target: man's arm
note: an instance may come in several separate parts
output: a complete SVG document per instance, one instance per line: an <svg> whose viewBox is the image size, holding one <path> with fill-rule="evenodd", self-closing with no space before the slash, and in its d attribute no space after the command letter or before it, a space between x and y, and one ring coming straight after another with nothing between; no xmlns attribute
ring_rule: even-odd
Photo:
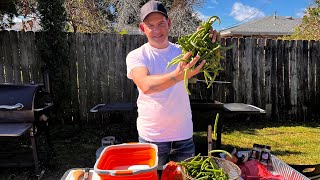
<svg viewBox="0 0 320 180"><path fill-rule="evenodd" d="M142 91L143 93L148 94L153 93L160 92L170 87L180 81L184 79L184 70L191 67L196 64L200 57L197 55L193 60L188 63L184 62L180 62L175 70L171 72L165 74L159 75L150 75L150 74L147 68L142 66L138 67L135 68L131 70L131 75L134 82ZM202 61L195 69L191 70L188 71L187 77L188 79L199 73L200 69L204 66L205 62L206 61ZM191 52L186 54L183 59L188 59L191 54Z"/></svg>

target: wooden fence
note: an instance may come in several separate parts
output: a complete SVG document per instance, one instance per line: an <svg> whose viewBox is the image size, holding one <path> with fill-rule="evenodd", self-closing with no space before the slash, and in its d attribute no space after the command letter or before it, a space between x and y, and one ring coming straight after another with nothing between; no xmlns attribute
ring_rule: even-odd
<svg viewBox="0 0 320 180"><path fill-rule="evenodd" d="M226 85L225 91L220 92L217 98L218 86L206 90L205 84L198 83L190 86L192 92L191 99L216 99L222 102L241 102L251 104L267 110L269 117L275 120L286 120L307 121L319 117L319 112L316 108L320 100L320 58L319 54L320 46L319 41L288 41L264 39L255 39L249 38L243 39L229 38L222 41L226 45L235 44L235 48L226 52L223 64L225 68L224 73L224 80L231 81L231 85ZM88 112L92 107L100 103L125 102L135 102L137 97L137 91L132 81L126 77L126 70L125 57L131 51L148 41L143 35L90 34L69 33L68 38L70 58L70 76L62 81L70 81L70 89L72 96L73 116L85 121L97 120L102 117ZM33 82L38 83L43 82L42 62L35 42L42 33L5 31L0 31L0 83L28 83ZM169 38L174 42L177 38Z"/></svg>

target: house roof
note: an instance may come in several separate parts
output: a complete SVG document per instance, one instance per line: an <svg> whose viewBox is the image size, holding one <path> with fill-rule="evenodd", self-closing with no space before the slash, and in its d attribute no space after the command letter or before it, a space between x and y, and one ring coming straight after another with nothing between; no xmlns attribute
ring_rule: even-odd
<svg viewBox="0 0 320 180"><path fill-rule="evenodd" d="M287 16L268 16L261 19L256 20L245 23L238 26L232 27L227 29L221 30L221 34L224 35L233 35L237 34L246 35L289 35L293 33L296 26L300 25L302 21L302 18L294 18Z"/></svg>

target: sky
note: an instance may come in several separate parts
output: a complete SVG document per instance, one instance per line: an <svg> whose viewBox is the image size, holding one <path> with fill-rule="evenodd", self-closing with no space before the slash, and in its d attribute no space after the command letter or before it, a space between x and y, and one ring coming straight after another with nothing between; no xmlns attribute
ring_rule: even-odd
<svg viewBox="0 0 320 180"><path fill-rule="evenodd" d="M266 16L272 16L276 13L277 16L290 16L294 18L302 18L306 9L314 0L206 0L205 5L197 9L198 15L203 20L209 19L207 18L214 15L219 16L221 20L221 24L216 23L212 24L214 29L220 30L235 26L255 19L259 19Z"/></svg>

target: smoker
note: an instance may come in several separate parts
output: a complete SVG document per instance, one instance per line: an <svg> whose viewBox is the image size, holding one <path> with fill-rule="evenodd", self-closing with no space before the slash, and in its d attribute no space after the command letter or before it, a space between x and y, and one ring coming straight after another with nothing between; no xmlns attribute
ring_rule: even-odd
<svg viewBox="0 0 320 180"><path fill-rule="evenodd" d="M37 175L40 173L38 151L35 136L37 133L43 130L44 131L48 141L48 118L50 110L53 105L53 103L49 92L47 92L42 84L0 84L0 138L11 137L18 137L28 133L30 138L32 149L33 163L30 163L35 166L35 171ZM27 164L22 165L21 162L17 162L16 166L28 166ZM13 166L14 162L8 160L7 162L11 162L7 165L9 166ZM6 166L6 161L3 161L1 166ZM6 158L1 158L2 160L6 160ZM27 161L27 156L25 161Z"/></svg>

